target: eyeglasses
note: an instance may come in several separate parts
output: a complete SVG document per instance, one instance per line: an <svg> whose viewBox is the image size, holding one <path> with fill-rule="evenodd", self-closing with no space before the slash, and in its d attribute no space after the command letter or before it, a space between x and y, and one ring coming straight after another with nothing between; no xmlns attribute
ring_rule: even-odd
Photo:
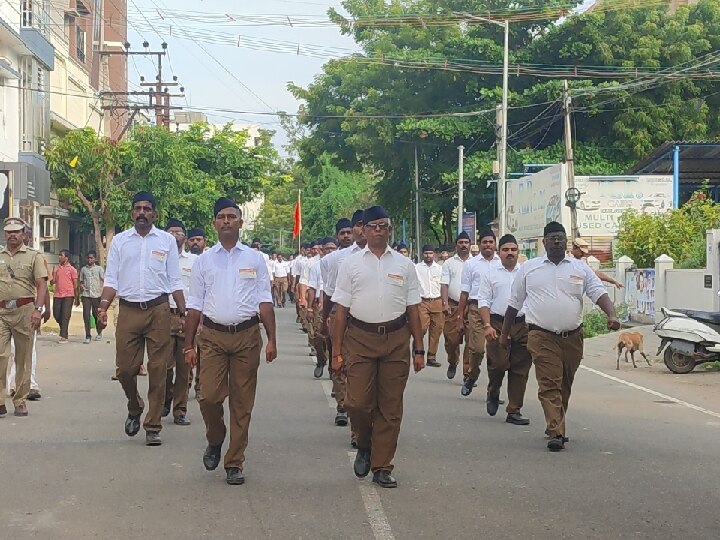
<svg viewBox="0 0 720 540"><path fill-rule="evenodd" d="M566 235L558 234L554 235L552 234L545 237L548 241L553 242L561 242L559 243L567 242L567 237Z"/></svg>
<svg viewBox="0 0 720 540"><path fill-rule="evenodd" d="M390 225L390 224L386 222L383 222L379 223L373 223L365 224L364 227L377 231L384 231L389 229Z"/></svg>
<svg viewBox="0 0 720 540"><path fill-rule="evenodd" d="M15 279L16 277L16 276L11 266L8 265L8 272L11 278Z"/></svg>

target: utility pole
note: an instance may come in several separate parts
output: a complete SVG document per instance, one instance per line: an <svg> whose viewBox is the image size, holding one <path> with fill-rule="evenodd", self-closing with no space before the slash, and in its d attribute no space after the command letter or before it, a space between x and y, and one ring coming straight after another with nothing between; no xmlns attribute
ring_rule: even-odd
<svg viewBox="0 0 720 540"><path fill-rule="evenodd" d="M415 219L416 241L415 252L417 256L420 253L421 245L421 237L420 214L420 201L419 178L418 147L416 143L414 155L415 169Z"/></svg>
<svg viewBox="0 0 720 540"><path fill-rule="evenodd" d="M458 190L458 211L457 234L459 235L463 229L463 222L462 224L464 209L464 146L460 145L458 148L459 156L459 164L458 173L459 177Z"/></svg>
<svg viewBox="0 0 720 540"><path fill-rule="evenodd" d="M575 190L574 157L572 142L571 119L571 99L567 80L563 80L563 99L564 131L565 161L567 175L567 188L570 193ZM577 212L575 204L570 205L571 215L571 225L570 238L571 242L578 236L577 221Z"/></svg>
<svg viewBox="0 0 720 540"><path fill-rule="evenodd" d="M509 75L509 23L507 19L503 22L504 30L504 42L503 75L502 110L501 144L500 177L498 183L498 220L499 236L506 234L506 212L505 208L507 168L508 109Z"/></svg>

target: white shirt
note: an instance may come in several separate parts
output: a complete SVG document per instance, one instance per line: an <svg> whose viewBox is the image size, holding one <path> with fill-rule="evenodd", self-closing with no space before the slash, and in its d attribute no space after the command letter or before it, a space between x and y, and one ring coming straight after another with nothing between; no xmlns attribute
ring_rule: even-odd
<svg viewBox="0 0 720 540"><path fill-rule="evenodd" d="M274 274L274 268L275 262L271 260L269 256L265 253L259 250L257 250L261 255L266 265L268 277L269 280L272 281Z"/></svg>
<svg viewBox="0 0 720 540"><path fill-rule="evenodd" d="M226 325L234 325L248 320L259 313L260 303L273 303L270 286L270 281L265 260L258 251L245 246L239 242L229 252L218 242L215 246L198 257L192 270L189 296L187 307L199 311L216 323Z"/></svg>
<svg viewBox="0 0 720 540"><path fill-rule="evenodd" d="M477 291L483 275L493 268L502 266L497 252L491 260L487 260L480 254L475 257L472 257L464 264L461 276L461 292L466 292L470 294L467 296L471 299L477 298Z"/></svg>
<svg viewBox="0 0 720 540"><path fill-rule="evenodd" d="M321 274L323 282L323 290L328 297L332 297L335 291L338 274L341 264L351 255L363 249L354 242L350 247L334 251L321 260Z"/></svg>
<svg viewBox="0 0 720 540"><path fill-rule="evenodd" d="M301 275L304 262L307 258L303 255L299 255L293 262L292 267L292 274L295 276L299 276Z"/></svg>
<svg viewBox="0 0 720 540"><path fill-rule="evenodd" d="M583 294L587 295L595 304L606 292L604 285L589 266L566 255L557 266L545 256L534 258L521 265L520 270L513 284L509 305L517 309L524 308L527 322L557 333L574 330L582 324L583 316Z"/></svg>
<svg viewBox="0 0 720 540"><path fill-rule="evenodd" d="M487 307L492 314L499 315L504 317L511 295L513 283L519 273L520 265L517 263L513 270L509 271L502 266L492 269L483 276L477 293L478 307ZM525 314L520 309L518 316Z"/></svg>
<svg viewBox="0 0 720 540"><path fill-rule="evenodd" d="M308 280L307 285L310 288L314 289L316 292L316 299L319 299L319 294L323 289L323 282L321 274L321 266L322 260L327 257L323 257L323 258L316 262L310 267Z"/></svg>
<svg viewBox="0 0 720 540"><path fill-rule="evenodd" d="M186 303L189 296L189 292L191 272L198 255L192 254L183 250L179 255L180 273L183 286L183 292ZM171 308L177 308L177 305L171 295L169 300Z"/></svg>
<svg viewBox="0 0 720 540"><path fill-rule="evenodd" d="M274 276L277 278L286 278L289 272L289 265L290 265L289 261L275 261L274 268Z"/></svg>
<svg viewBox="0 0 720 540"><path fill-rule="evenodd" d="M414 265L410 259L394 251L388 246L379 260L367 247L347 257L343 263L338 275L335 292L332 297L332 301L348 308L351 315L359 320L370 323L379 323L392 321L405 313L407 306L419 304L421 300L420 285Z"/></svg>
<svg viewBox="0 0 720 540"><path fill-rule="evenodd" d="M299 281L300 284L307 286L309 282L310 274L310 270L312 266L319 263L320 259L320 255L316 255L311 258L307 259L303 265L302 270Z"/></svg>
<svg viewBox="0 0 720 540"><path fill-rule="evenodd" d="M471 258L466 259L465 261L456 254L442 265L442 269L440 281L440 285L448 285L448 297L456 302L459 302L461 293L461 280L463 268L466 261Z"/></svg>
<svg viewBox="0 0 720 540"><path fill-rule="evenodd" d="M440 280L442 272L442 266L433 260L432 265L428 265L424 262L421 262L415 265L418 277L421 287L421 295L423 299L433 299L440 298Z"/></svg>
<svg viewBox="0 0 720 540"><path fill-rule="evenodd" d="M168 294L183 289L180 273L179 255L176 240L172 235L153 226L148 234L144 237L138 234L134 228L123 231L115 236L111 245L106 268L104 286L115 289L119 298L132 302L144 302L154 299L163 294Z"/></svg>

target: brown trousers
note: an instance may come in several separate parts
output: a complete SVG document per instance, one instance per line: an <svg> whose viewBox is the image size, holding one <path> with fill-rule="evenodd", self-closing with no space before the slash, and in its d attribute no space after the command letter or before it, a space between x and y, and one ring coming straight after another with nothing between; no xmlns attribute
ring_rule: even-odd
<svg viewBox="0 0 720 540"><path fill-rule="evenodd" d="M166 405L174 404L172 411L174 417L183 416L187 413L187 405L191 380L191 371L184 358L184 348L185 336L180 329L180 314L171 314L171 331L172 353L170 359L170 364L167 370L165 400Z"/></svg>
<svg viewBox="0 0 720 540"><path fill-rule="evenodd" d="M456 326L456 319L458 315L458 303L449 298L450 313L445 315L444 334L445 348L448 358L448 363L452 366L458 366L460 358L460 347L463 342L463 334L457 331ZM463 352L463 373L466 377L470 370L470 348L466 345ZM468 310L466 309L463 316L464 322L465 333L467 333L468 321Z"/></svg>
<svg viewBox="0 0 720 540"><path fill-rule="evenodd" d="M487 342L487 366L489 382L487 390L487 399L499 397L506 370L508 374L508 404L505 411L509 414L518 413L522 410L527 382L532 360L531 355L527 349L528 331L527 326L523 321L512 325L509 337L509 350L500 347L499 339ZM499 335L502 329L502 323L493 317L490 322Z"/></svg>
<svg viewBox="0 0 720 540"><path fill-rule="evenodd" d="M392 471L393 467L392 463L396 450L403 413L403 394L409 376L410 364L410 331L407 325L399 330L384 335L380 335L364 331L350 324L344 339L343 350L347 371L347 392L345 405L356 433L358 448L371 448L371 467L373 471L382 470Z"/></svg>
<svg viewBox="0 0 720 540"><path fill-rule="evenodd" d="M248 441L249 427L256 394L257 372L259 367L262 344L259 325L255 325L235 334L213 330L206 327L198 337L198 343L202 359L200 374L201 394L199 402L201 411L206 427L206 437L209 445L220 445L225 441L226 429L224 418L224 401L228 397L230 416L230 443L224 459L224 468L243 468Z"/></svg>
<svg viewBox="0 0 720 540"><path fill-rule="evenodd" d="M583 355L583 332L579 331L565 338L551 333L537 330L530 330L528 338L528 349L532 356L539 388L538 396L544 411L549 437L567 436L565 419L568 408L572 385Z"/></svg>
<svg viewBox="0 0 720 540"><path fill-rule="evenodd" d="M288 287L288 281L286 277L275 277L273 284L273 292L275 304L278 306L282 305L284 307L286 303L286 295Z"/></svg>
<svg viewBox="0 0 720 540"><path fill-rule="evenodd" d="M419 311L423 336L429 331L429 336L427 356L430 360L436 358L440 337L443 331L445 320L444 314L442 308L442 301L440 297L435 299L423 299L419 307Z"/></svg>
<svg viewBox="0 0 720 540"><path fill-rule="evenodd" d="M144 411L144 403L138 392L137 385L137 376L143 363L146 346L148 358L147 367L149 388L148 393L149 408L143 426L147 432L161 432L161 414L164 402L167 368L171 361L172 350L171 335L170 306L165 302L145 310L120 304L119 309L118 324L116 330L116 356L117 376L128 400L128 414L139 415Z"/></svg>
<svg viewBox="0 0 720 540"><path fill-rule="evenodd" d="M13 402L16 407L25 403L31 386L32 360L32 351L35 332L32 327L31 318L35 305L31 303L14 309L0 308L0 405L4 405L7 398L7 372L11 350L10 343L13 338L15 345L15 355L16 375L15 384L16 392L13 398Z"/></svg>
<svg viewBox="0 0 720 540"><path fill-rule="evenodd" d="M322 326L322 315L317 303L317 301L314 306L314 316L312 320L308 325L309 344L315 348L316 352L317 364L318 366L327 364L331 353L331 347L329 338L321 334Z"/></svg>
<svg viewBox="0 0 720 540"><path fill-rule="evenodd" d="M463 374L467 377L477 380L480 374L480 367L485 354L485 345L484 328L477 302L469 304L468 315L468 324L466 328L467 338L467 346L470 350L470 362L469 369Z"/></svg>

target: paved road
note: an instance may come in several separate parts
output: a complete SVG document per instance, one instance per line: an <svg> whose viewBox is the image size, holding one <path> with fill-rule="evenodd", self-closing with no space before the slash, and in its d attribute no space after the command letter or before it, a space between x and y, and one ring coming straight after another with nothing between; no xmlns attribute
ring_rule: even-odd
<svg viewBox="0 0 720 540"><path fill-rule="evenodd" d="M110 382L115 346L105 343L57 345L50 335L39 338L41 402L31 404L29 418L0 420L0 538L70 540L90 538L246 539L591 538L714 538L720 529L720 373L669 374L662 365L614 368L613 335L587 341L585 367L578 373L569 419L567 451L553 455L545 449L544 428L534 382L529 385L525 413L533 420L529 429L505 424L502 417L490 418L484 412L483 392L476 390L468 399L460 396L458 380L447 381L444 369L428 369L410 379L396 467L399 489L381 490L352 476L348 429L333 427L327 380L314 380L304 337L294 325L294 309L279 310L280 356L274 365L262 365L246 467L246 486L227 487L220 471L206 473L201 463L205 435L196 401L189 406L193 426L179 427L166 420L162 448L146 448L141 438L129 439L124 434L125 402L117 382Z"/></svg>

